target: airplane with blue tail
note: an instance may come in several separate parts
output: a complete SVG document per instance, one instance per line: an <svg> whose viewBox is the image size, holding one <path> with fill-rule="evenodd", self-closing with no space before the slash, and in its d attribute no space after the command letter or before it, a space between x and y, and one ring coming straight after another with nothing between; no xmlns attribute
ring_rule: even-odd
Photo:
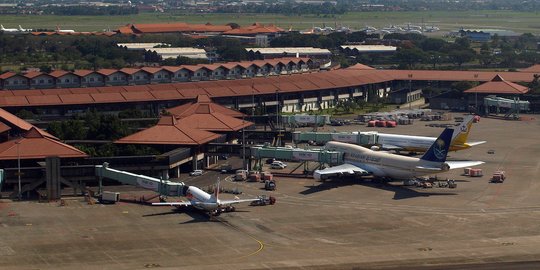
<svg viewBox="0 0 540 270"><path fill-rule="evenodd" d="M424 176L447 172L452 169L471 167L485 163L481 161L447 161L446 159L450 148L454 130L447 127L436 140L431 145L421 158L398 155L386 152L376 151L357 145L347 143L331 141L326 144L325 149L333 151L338 151L344 153L344 164L315 171L314 178L318 180L323 180L335 177L347 175L352 176L356 175L361 176L366 176L370 175L375 177L394 181L397 180L409 180Z"/></svg>

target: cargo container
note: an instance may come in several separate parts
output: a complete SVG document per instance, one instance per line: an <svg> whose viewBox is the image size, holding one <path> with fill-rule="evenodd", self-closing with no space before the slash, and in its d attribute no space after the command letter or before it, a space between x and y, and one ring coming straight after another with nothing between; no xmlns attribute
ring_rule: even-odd
<svg viewBox="0 0 540 270"><path fill-rule="evenodd" d="M101 194L100 198L100 202L103 203L111 203L113 204L119 201L119 197L120 193L116 192L113 192L105 191Z"/></svg>
<svg viewBox="0 0 540 270"><path fill-rule="evenodd" d="M469 175L472 177L479 177L483 176L483 174L482 169L471 169Z"/></svg>
<svg viewBox="0 0 540 270"><path fill-rule="evenodd" d="M266 181L267 180L273 180L273 175L269 172L262 172L261 175L262 180Z"/></svg>
<svg viewBox="0 0 540 270"><path fill-rule="evenodd" d="M261 174L260 176L259 172L253 171L251 172L250 172L247 180L250 182L259 182L261 178Z"/></svg>

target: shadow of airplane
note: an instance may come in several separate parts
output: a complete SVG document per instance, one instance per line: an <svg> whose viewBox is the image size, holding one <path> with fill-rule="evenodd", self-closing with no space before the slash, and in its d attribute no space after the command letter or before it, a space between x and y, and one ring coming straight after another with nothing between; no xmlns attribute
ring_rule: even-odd
<svg viewBox="0 0 540 270"><path fill-rule="evenodd" d="M458 195L452 192L450 193L426 192L423 191L429 189L422 189L422 191L416 190L415 186L410 188L402 185L394 185L387 182L381 181L366 181L362 179L348 177L344 177L335 180L320 182L320 184L315 186L305 186L307 189L298 193L304 195L308 195L319 192L330 190L330 189L353 185L360 185L373 188L394 192L393 200L399 200L420 197L441 196L445 196Z"/></svg>
<svg viewBox="0 0 540 270"><path fill-rule="evenodd" d="M184 224L204 222L216 222L220 220L215 220L215 216L213 219L210 215L210 214L200 210L192 208L193 207L181 207L179 208L174 208L169 211L165 212L149 214L143 215L143 217L147 217L160 216L175 214L185 214L189 215L192 219L188 221L182 222L179 224ZM251 211L241 210L236 210L233 212L249 212Z"/></svg>

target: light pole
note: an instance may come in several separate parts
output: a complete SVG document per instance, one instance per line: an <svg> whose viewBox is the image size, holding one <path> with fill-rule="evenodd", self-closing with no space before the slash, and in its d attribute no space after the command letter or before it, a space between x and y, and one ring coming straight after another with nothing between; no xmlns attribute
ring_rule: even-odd
<svg viewBox="0 0 540 270"><path fill-rule="evenodd" d="M477 96L478 92L475 92L475 111L478 115L478 107ZM478 76L479 76L478 74L474 74L475 81L477 81Z"/></svg>
<svg viewBox="0 0 540 270"><path fill-rule="evenodd" d="M407 100L409 104L409 110L411 110L411 101L412 103L411 97L412 85L412 81L411 83L413 75L412 74L408 74L409 82L409 90L407 98Z"/></svg>
<svg viewBox="0 0 540 270"><path fill-rule="evenodd" d="M278 126L279 122L279 105L278 94L278 90L276 90L276 127Z"/></svg>
<svg viewBox="0 0 540 270"><path fill-rule="evenodd" d="M22 200L21 183L21 172L20 167L21 169L20 160L20 152L19 148L20 142L20 138L19 141L16 142L17 148L17 154L18 172L17 171L18 179L18 197L19 201Z"/></svg>
<svg viewBox="0 0 540 270"><path fill-rule="evenodd" d="M253 118L254 115L255 106L254 103L254 93L255 91L253 83L251 87L252 89L252 107L251 114Z"/></svg>
<svg viewBox="0 0 540 270"><path fill-rule="evenodd" d="M242 132L242 153L243 169L247 169L246 159L245 142L245 123L244 116L242 116L242 125L243 123Z"/></svg>

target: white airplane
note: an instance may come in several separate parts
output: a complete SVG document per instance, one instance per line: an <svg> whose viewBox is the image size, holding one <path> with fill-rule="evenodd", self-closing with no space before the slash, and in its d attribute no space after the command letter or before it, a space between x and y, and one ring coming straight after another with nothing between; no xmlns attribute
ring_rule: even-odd
<svg viewBox="0 0 540 270"><path fill-rule="evenodd" d="M209 194L202 190L196 187L187 185L183 187L183 192L188 200L189 201L172 202L168 202L152 203L152 205L157 206L192 207L209 213L213 216L217 216L224 212L232 212L236 209L231 205L246 202L251 202L260 200L259 198L247 199L223 200L219 200L220 180L217 180L216 188L213 194Z"/></svg>
<svg viewBox="0 0 540 270"><path fill-rule="evenodd" d="M66 30L68 29L64 30L60 29L60 27L58 26L56 26L56 30L54 31L61 33L73 33L76 31L74 30Z"/></svg>
<svg viewBox="0 0 540 270"><path fill-rule="evenodd" d="M378 139L378 143L382 149L387 150L419 152L423 152L427 151L437 138L433 137L419 136L403 135L393 134L377 133ZM461 123L457 128L452 137L449 151L457 151L467 149L480 144L486 143L486 141L470 142L466 142L473 122L474 116L472 115L466 115Z"/></svg>
<svg viewBox="0 0 540 270"><path fill-rule="evenodd" d="M377 152L361 146L339 142L328 142L325 147L327 150L338 151L344 153L344 164L320 170L314 171L314 178L318 180L324 180L335 176L348 175L371 175L379 178L391 180L408 180L423 176L446 172L453 169L476 166L485 163L481 161L446 161L451 139L453 133L453 129L446 128L421 158L402 156L385 152Z"/></svg>
<svg viewBox="0 0 540 270"><path fill-rule="evenodd" d="M19 25L18 28L19 31L22 32L30 32L33 30L31 29L25 29L21 27L23 26Z"/></svg>
<svg viewBox="0 0 540 270"><path fill-rule="evenodd" d="M20 30L15 28L4 28L4 26L2 25L0 25L0 31L5 32L13 33L17 33L21 31Z"/></svg>
<svg viewBox="0 0 540 270"><path fill-rule="evenodd" d="M426 28L425 26L425 31L428 32L435 32L440 30L440 28L435 26L427 26Z"/></svg>

